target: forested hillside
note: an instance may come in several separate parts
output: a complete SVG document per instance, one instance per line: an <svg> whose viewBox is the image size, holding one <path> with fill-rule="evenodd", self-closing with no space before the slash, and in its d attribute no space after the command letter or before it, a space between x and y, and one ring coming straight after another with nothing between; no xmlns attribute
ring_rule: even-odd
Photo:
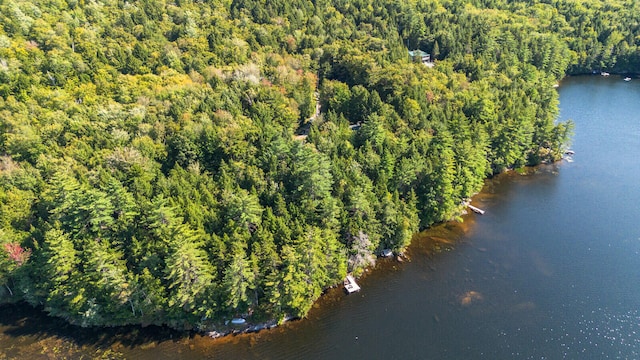
<svg viewBox="0 0 640 360"><path fill-rule="evenodd" d="M23 300L79 325L167 324L177 328L202 328L245 313L255 320L305 315L324 289L372 264L381 248L401 251L419 229L458 215L466 198L479 191L486 177L505 170L559 159L572 124L556 124L558 99L552 85L568 73L599 71L638 72L640 67L640 7L637 1L377 0L208 0L0 0L0 302ZM409 49L429 52L436 65L430 68L409 58Z"/></svg>

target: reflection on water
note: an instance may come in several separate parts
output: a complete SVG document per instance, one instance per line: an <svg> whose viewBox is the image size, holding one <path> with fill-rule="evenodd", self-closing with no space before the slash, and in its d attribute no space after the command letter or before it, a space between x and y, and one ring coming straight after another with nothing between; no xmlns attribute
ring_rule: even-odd
<svg viewBox="0 0 640 360"><path fill-rule="evenodd" d="M91 328L87 329L69 325L61 319L47 317L44 313L24 304L12 304L0 306L0 359L36 359L40 358L57 359L67 358L74 359L83 357L112 359L131 358L130 351L134 349L151 350L159 344L179 343L189 341L190 335L164 328L151 326L146 328L128 327L99 329Z"/></svg>

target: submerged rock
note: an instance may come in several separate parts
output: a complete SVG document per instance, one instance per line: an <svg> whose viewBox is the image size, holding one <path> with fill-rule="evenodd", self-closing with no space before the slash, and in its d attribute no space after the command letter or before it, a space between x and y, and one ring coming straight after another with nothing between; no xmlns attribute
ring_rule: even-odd
<svg viewBox="0 0 640 360"><path fill-rule="evenodd" d="M472 304L473 302L482 301L484 298L482 294L476 291L469 291L460 296L460 304L463 306L468 306Z"/></svg>

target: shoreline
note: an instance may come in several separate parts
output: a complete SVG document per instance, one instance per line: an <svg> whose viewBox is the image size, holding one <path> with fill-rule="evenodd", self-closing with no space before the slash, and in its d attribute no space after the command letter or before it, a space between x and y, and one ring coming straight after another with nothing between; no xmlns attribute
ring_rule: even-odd
<svg viewBox="0 0 640 360"><path fill-rule="evenodd" d="M235 341L236 337L251 336L286 325L291 326L301 318L289 317L279 324L274 319L255 323L250 322L240 325L232 325L229 318L226 326L224 322L214 324L202 329L178 329L163 325L146 325L136 324L117 326L105 326L84 328L68 323L64 319L51 316L41 309L22 301L15 303L0 304L0 329L0 334L11 334L7 337L20 336L28 336L35 344L55 342L64 344L63 349L82 352L79 348L88 343L98 343L101 351L118 351L134 344L148 344L144 346L154 347L166 342L183 342L195 337L214 344L220 341ZM468 210L466 215L462 212L463 223L456 219L436 224L415 234L411 243L403 254L399 261L397 256L386 258L379 258L375 265L366 268L357 279L363 279L379 271L388 271L405 262L410 262L413 257L426 251L431 254L447 251L456 246L473 225L473 220L477 215ZM491 183L496 177L509 176L526 176L535 174L540 167L552 166L561 162L553 162L516 170L509 170L487 178L482 189L471 198L484 207L489 204L484 201L492 198ZM315 303L341 301L346 295L340 283L326 289ZM445 237L447 242L441 242Z"/></svg>
<svg viewBox="0 0 640 360"><path fill-rule="evenodd" d="M32 306L23 300L17 302L0 304L0 308L6 307L17 306L27 309L55 322L60 322L71 331L80 331L88 329L92 332L111 331L130 333L136 332L142 329L156 328L161 332L171 332L184 335L194 334L214 340L238 335L258 333L267 330L271 330L287 323L304 319L305 317L286 316L280 323L275 319L257 322L253 322L244 318L243 324L233 324L231 319L224 319L223 322L212 323L199 329L195 327L191 329L177 329L170 326L153 324L149 325L135 324L108 326L83 327L68 322L64 319L49 315L44 309ZM526 166L520 169L509 169L486 178L482 189L464 201L460 212L450 220L435 224L421 230L413 235L412 240L407 249L415 245L415 241L424 241L422 234L426 231L435 229L440 226L452 223L463 223L458 220L463 216L475 215L467 206L477 196L481 197L486 191L487 182L497 177L511 174L530 175L535 174L535 169L541 166L550 166L563 160L555 162L546 162L533 166ZM401 263L411 258L405 252L387 257L377 256L377 260L395 261ZM344 293L344 289L342 283L338 283L325 289L315 303L325 296L328 291L338 288L342 288L343 297L348 295ZM373 265L364 269L356 279L362 279L376 267L377 262Z"/></svg>
<svg viewBox="0 0 640 360"><path fill-rule="evenodd" d="M62 323L57 327L66 327L68 331L81 333L85 331L94 332L107 332L114 331L119 334L133 333L145 329L157 329L161 332L166 332L186 335L194 334L214 340L246 334L253 334L274 329L288 323L304 319L305 317L286 316L280 323L275 318L259 322L252 322L247 319L241 324L233 324L231 319L224 319L223 322L212 323L200 329L195 327L191 329L178 329L165 324L160 325L156 324L145 325L141 324L116 325L112 326L106 325L100 326L84 327L68 322L64 319L50 315L43 308L35 307L23 300L0 304L0 308L15 306L22 307L32 314L36 314L56 323ZM387 257L377 255L375 264L366 268L356 277L357 280L362 279L372 271L380 260L401 263L411 259L407 254L408 249L416 246L415 241L425 241L421 234L452 222L460 223L460 217L469 215L474 213L466 206L477 196L481 197L485 190L486 182L499 176L519 172L515 169L508 169L502 172L486 178L483 189L464 201L460 212L450 220L427 227L414 234L411 242L404 252ZM320 296L314 303L315 304L330 291L340 288L343 296L349 296L345 293L343 285L339 282L325 289ZM543 163L539 165L525 168L525 174L532 174L537 166L550 164ZM434 247L439 249L439 245Z"/></svg>

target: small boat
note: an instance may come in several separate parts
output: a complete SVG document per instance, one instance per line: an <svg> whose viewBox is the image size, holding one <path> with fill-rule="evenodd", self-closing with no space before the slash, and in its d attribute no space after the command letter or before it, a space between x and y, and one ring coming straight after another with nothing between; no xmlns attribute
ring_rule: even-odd
<svg viewBox="0 0 640 360"><path fill-rule="evenodd" d="M565 154L568 155L574 155L575 153L573 150L569 149L565 151Z"/></svg>
<svg viewBox="0 0 640 360"><path fill-rule="evenodd" d="M625 77L623 80L627 82L632 80L631 79L630 77L629 77Z"/></svg>
<svg viewBox="0 0 640 360"><path fill-rule="evenodd" d="M601 72L601 76L609 76L611 75L607 72Z"/></svg>
<svg viewBox="0 0 640 360"><path fill-rule="evenodd" d="M393 253L391 249L384 249L383 251L382 249L381 256L387 258L385 257L389 257L393 255Z"/></svg>
<svg viewBox="0 0 640 360"><path fill-rule="evenodd" d="M482 215L486 212L485 211L481 209L476 207L469 204L468 207L473 211L478 214Z"/></svg>
<svg viewBox="0 0 640 360"><path fill-rule="evenodd" d="M243 318L233 318L231 321L232 324L241 325L239 324L243 324L247 321Z"/></svg>

